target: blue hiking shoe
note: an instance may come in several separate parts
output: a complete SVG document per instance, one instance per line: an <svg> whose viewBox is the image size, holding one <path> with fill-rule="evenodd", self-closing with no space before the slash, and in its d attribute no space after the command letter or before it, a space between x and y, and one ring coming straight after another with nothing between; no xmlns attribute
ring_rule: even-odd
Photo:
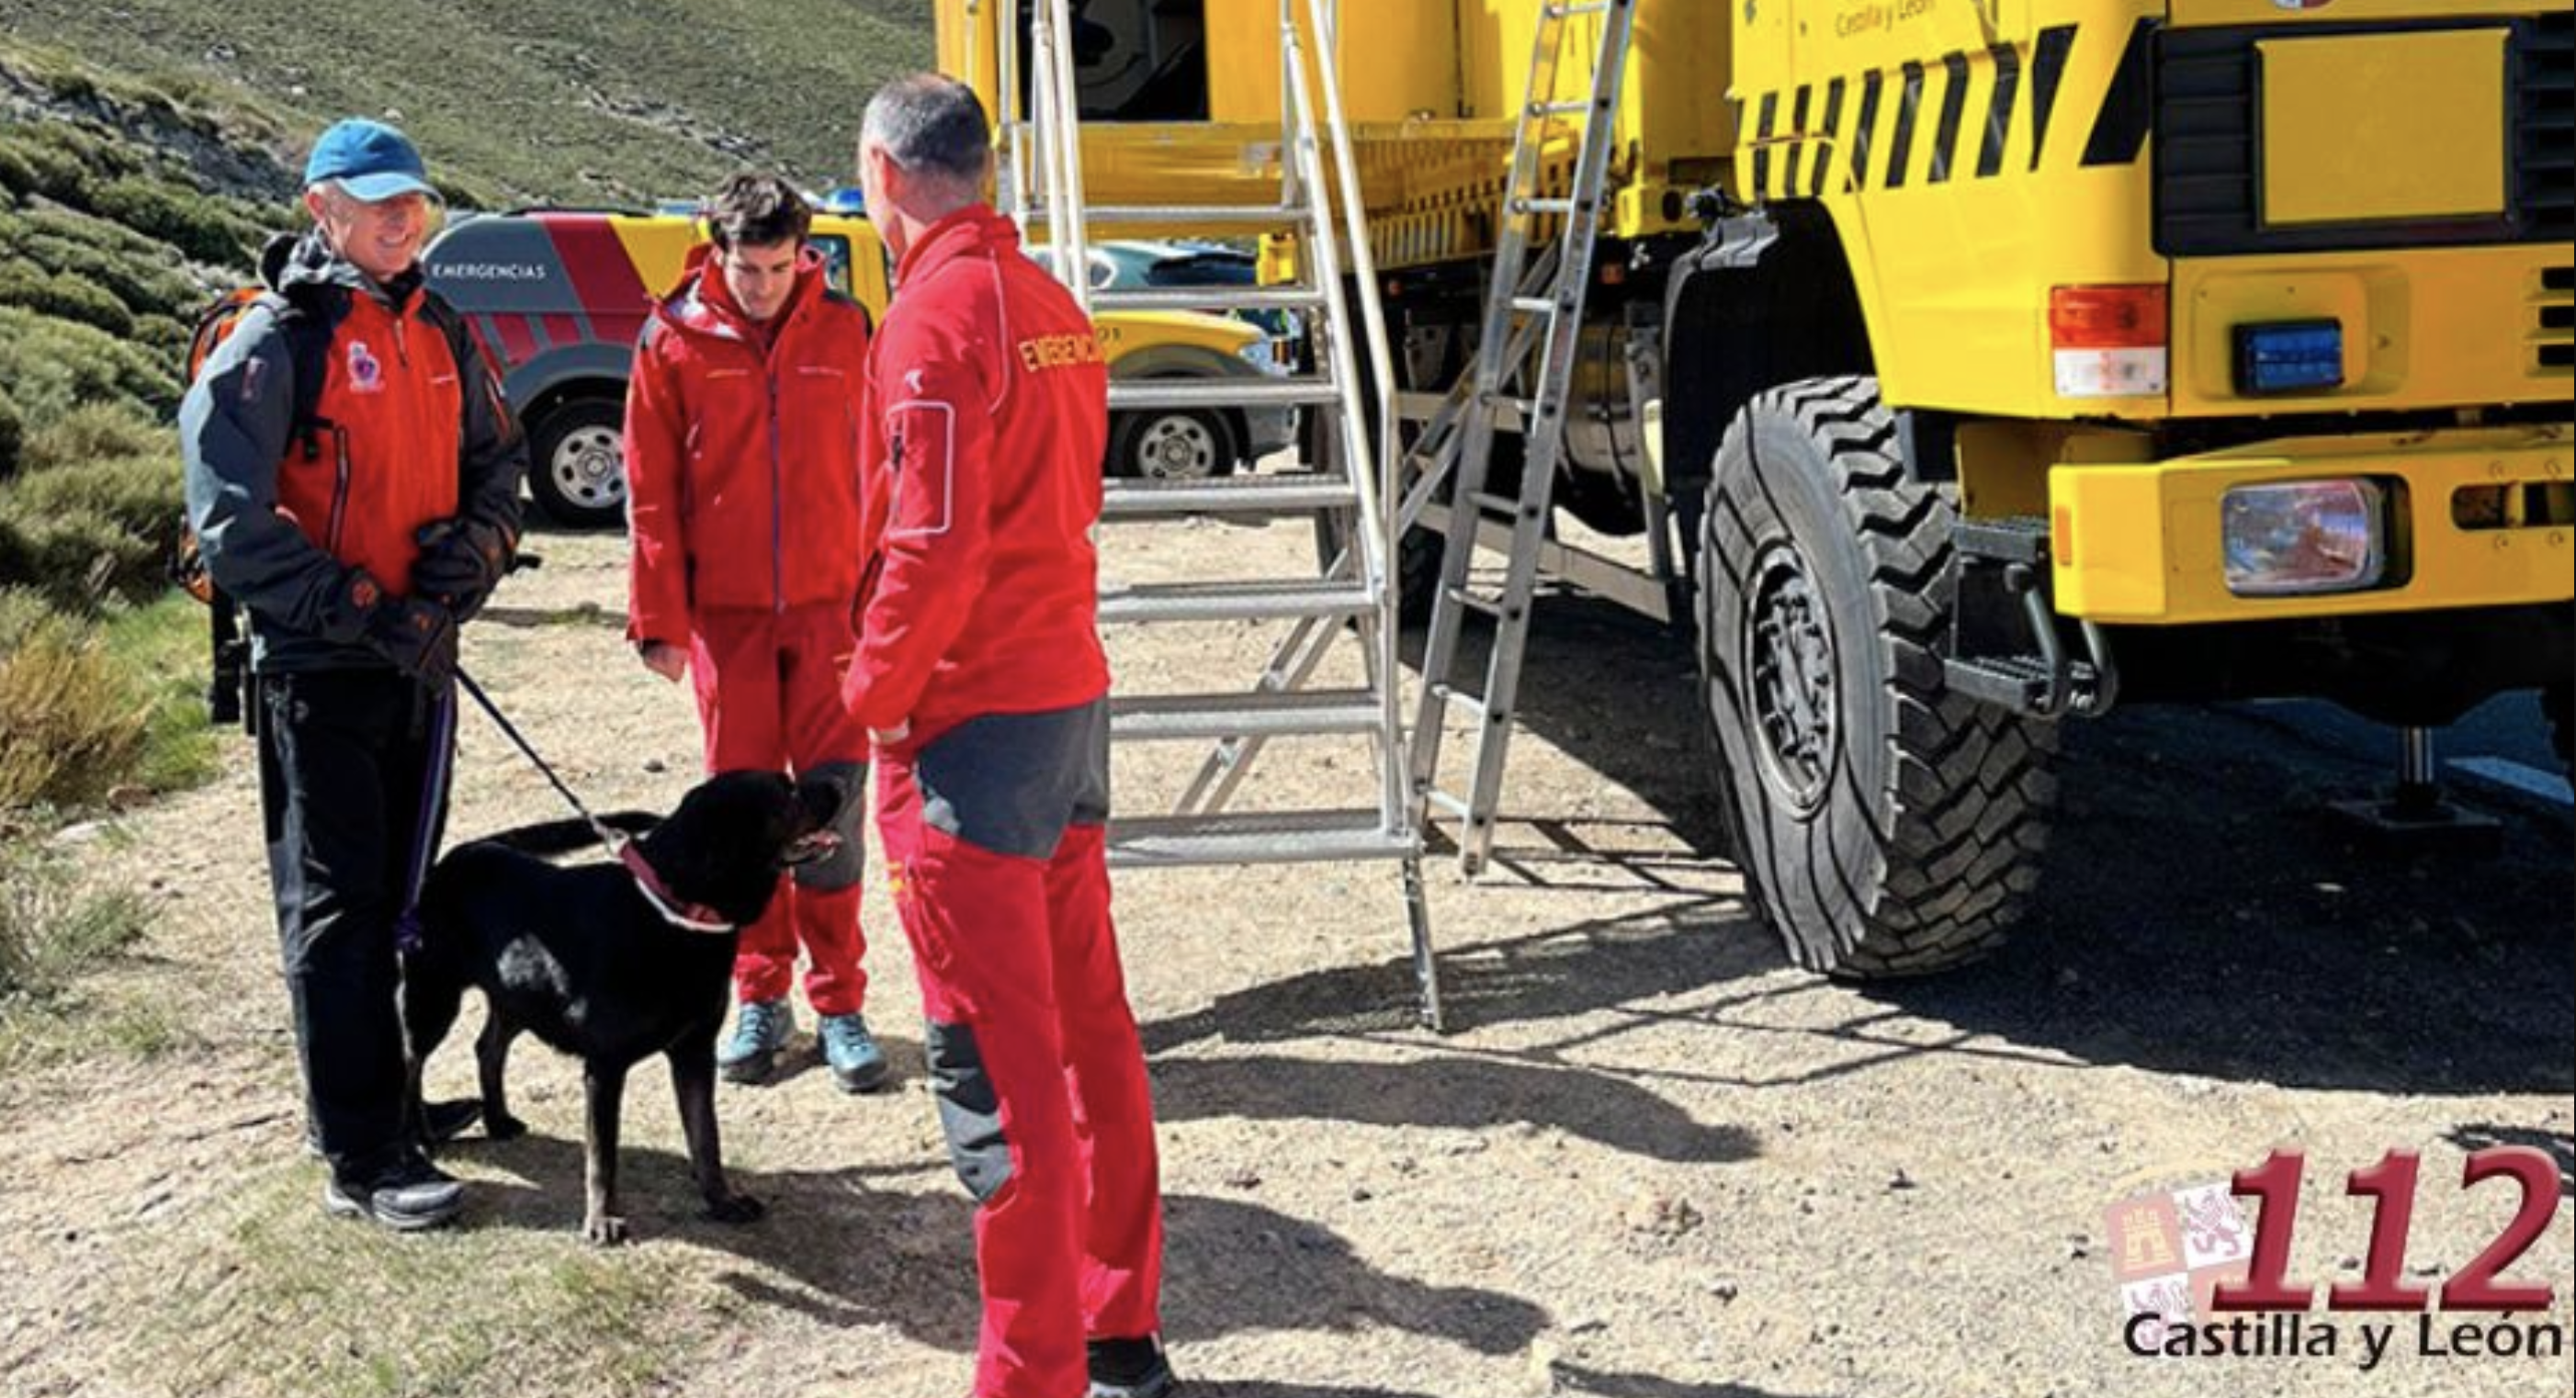
<svg viewBox="0 0 2576 1398"><path fill-rule="evenodd" d="M795 1023L791 1005L783 998L777 1000L746 1002L741 1007L734 1034L718 1048L716 1059L720 1075L728 1082L754 1084L766 1081L776 1069L778 1056L794 1033Z"/></svg>
<svg viewBox="0 0 2576 1398"><path fill-rule="evenodd" d="M1088 1398L1168 1398L1180 1391L1180 1384L1168 1363L1158 1337L1092 1339L1087 1344L1089 1385Z"/></svg>
<svg viewBox="0 0 2576 1398"><path fill-rule="evenodd" d="M889 1065L883 1052L873 1039L861 1014L855 1013L821 1016L818 1031L824 1056L837 1085L846 1093L864 1093L884 1085L889 1077Z"/></svg>

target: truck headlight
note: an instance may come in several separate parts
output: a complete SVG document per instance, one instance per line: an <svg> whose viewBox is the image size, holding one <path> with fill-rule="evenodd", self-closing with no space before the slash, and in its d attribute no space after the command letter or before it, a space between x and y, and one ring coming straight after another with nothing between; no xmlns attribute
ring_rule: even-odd
<svg viewBox="0 0 2576 1398"><path fill-rule="evenodd" d="M2385 491L2368 480L2347 479L2240 486L2225 493L2222 509L2226 585L2234 595L2255 597L2325 594L2365 590L2378 586L2386 574Z"/></svg>

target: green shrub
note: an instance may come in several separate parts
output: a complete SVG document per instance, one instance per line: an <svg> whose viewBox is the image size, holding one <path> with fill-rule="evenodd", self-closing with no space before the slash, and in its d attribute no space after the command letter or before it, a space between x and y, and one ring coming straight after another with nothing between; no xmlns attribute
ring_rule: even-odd
<svg viewBox="0 0 2576 1398"><path fill-rule="evenodd" d="M170 430L126 406L110 403L90 403L76 407L28 436L21 454L24 467L31 474L168 452L172 442ZM175 468L164 463L162 469L174 472Z"/></svg>
<svg viewBox="0 0 2576 1398"><path fill-rule="evenodd" d="M16 650L39 624L53 615L53 609L40 593L25 588L0 585L0 656Z"/></svg>
<svg viewBox="0 0 2576 1398"><path fill-rule="evenodd" d="M0 304L0 392L14 398L30 429L38 428L87 402L118 402L155 416L175 410L181 392L176 359L118 339L90 326L43 315L19 306Z"/></svg>
<svg viewBox="0 0 2576 1398"><path fill-rule="evenodd" d="M178 466L168 457L128 457L21 474L0 491L0 586L33 587L62 609L87 614L114 598L141 601L167 588L167 565L180 528L182 491Z"/></svg>
<svg viewBox="0 0 2576 1398"><path fill-rule="evenodd" d="M164 314L137 314L132 339L133 343L153 354L165 357L174 365L183 364L193 332L192 320Z"/></svg>
<svg viewBox="0 0 2576 1398"><path fill-rule="evenodd" d="M71 460L54 468L25 470L0 493L0 508L40 519L62 519L83 513L96 514L132 532L157 537L169 528L182 509L181 472L166 439L155 441L148 427L139 434L146 451L161 447L162 455L132 454ZM106 426L115 413L85 409L45 429L48 450L79 450L80 438L99 445L121 444L127 437L126 428Z"/></svg>
<svg viewBox="0 0 2576 1398"><path fill-rule="evenodd" d="M78 156L36 136L34 124L0 128L0 177L21 194L38 195L78 206L85 203L86 170Z"/></svg>
<svg viewBox="0 0 2576 1398"><path fill-rule="evenodd" d="M150 713L118 672L96 628L56 617L38 622L20 644L0 657L0 812L35 807L70 808L94 804L125 782L142 750Z"/></svg>
<svg viewBox="0 0 2576 1398"><path fill-rule="evenodd" d="M12 1003L56 995L78 974L95 969L101 959L126 949L148 932L149 907L129 889L81 897L62 865L28 849L0 845L0 1010Z"/></svg>
<svg viewBox="0 0 2576 1398"><path fill-rule="evenodd" d="M93 190L91 207L99 214L172 245L200 262L231 264L247 260L255 249L255 228L219 200L180 191L151 179L128 177L111 181Z"/></svg>
<svg viewBox="0 0 2576 1398"><path fill-rule="evenodd" d="M128 242L118 237L120 226L100 220L88 220L93 230L76 235L39 224L30 226L14 244L20 257L53 273L78 274L100 285L136 314L182 315L205 296L197 282L172 267L169 247L147 242Z"/></svg>
<svg viewBox="0 0 2576 1398"><path fill-rule="evenodd" d="M0 305L16 305L54 317L94 327L119 338L129 335L133 328L133 315L118 298L84 276L71 273L49 273L29 262L15 261L0 265Z"/></svg>
<svg viewBox="0 0 2576 1398"><path fill-rule="evenodd" d="M55 239L76 249L111 252L146 261L167 261L167 246L112 220L74 209L53 208L32 210L23 216L31 248ZM80 263L66 264L78 269Z"/></svg>
<svg viewBox="0 0 2576 1398"><path fill-rule="evenodd" d="M25 431L24 421L13 400L4 394L0 394L0 482L4 482L20 468Z"/></svg>

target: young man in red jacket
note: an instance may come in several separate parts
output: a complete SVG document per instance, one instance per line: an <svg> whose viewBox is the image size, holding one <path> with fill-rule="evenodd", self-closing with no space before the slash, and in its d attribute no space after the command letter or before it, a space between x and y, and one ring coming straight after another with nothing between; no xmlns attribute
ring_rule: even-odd
<svg viewBox="0 0 2576 1398"><path fill-rule="evenodd" d="M645 665L667 681L693 678L709 772L753 768L808 773L867 761L866 732L838 701L839 684L855 646L854 607L860 592L860 439L869 335L864 309L826 286L822 256L806 244L811 212L795 189L777 177L743 174L725 184L708 208L712 242L694 253L680 285L658 306L637 348L628 390L625 435L632 545L629 635ZM869 1091L887 1082L888 1067L863 1018L860 799L845 812L842 852L827 863L801 866L761 921L742 931L735 971L741 1018L717 1059L729 1081L765 1081L794 1029L787 998L800 941L811 961L804 983L828 1066L843 1091Z"/></svg>
<svg viewBox="0 0 2576 1398"><path fill-rule="evenodd" d="M872 356L870 589L845 697L872 733L880 765L879 817L896 905L912 943L928 1019L927 1052L955 1167L980 1206L975 1227L984 1304L976 1398L1163 1397L1176 1387L1158 1340L1162 1226L1153 1117L1139 1039L1122 980L1105 867L1108 672L1096 628L1096 558L1088 532L1101 510L1107 375L1092 326L1069 295L1022 253L1014 227L979 201L989 165L988 127L970 89L927 74L895 82L869 104L859 155L868 211L898 259L898 291Z"/></svg>

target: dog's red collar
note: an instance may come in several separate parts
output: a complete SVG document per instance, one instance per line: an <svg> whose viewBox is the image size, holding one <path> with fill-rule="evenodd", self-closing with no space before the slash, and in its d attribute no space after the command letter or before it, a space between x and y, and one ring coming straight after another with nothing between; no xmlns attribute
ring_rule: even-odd
<svg viewBox="0 0 2576 1398"><path fill-rule="evenodd" d="M736 925L704 905L683 903L670 891L632 840L621 840L616 847L617 858L634 880L640 892L666 922L682 930L710 934L722 934L736 931Z"/></svg>

